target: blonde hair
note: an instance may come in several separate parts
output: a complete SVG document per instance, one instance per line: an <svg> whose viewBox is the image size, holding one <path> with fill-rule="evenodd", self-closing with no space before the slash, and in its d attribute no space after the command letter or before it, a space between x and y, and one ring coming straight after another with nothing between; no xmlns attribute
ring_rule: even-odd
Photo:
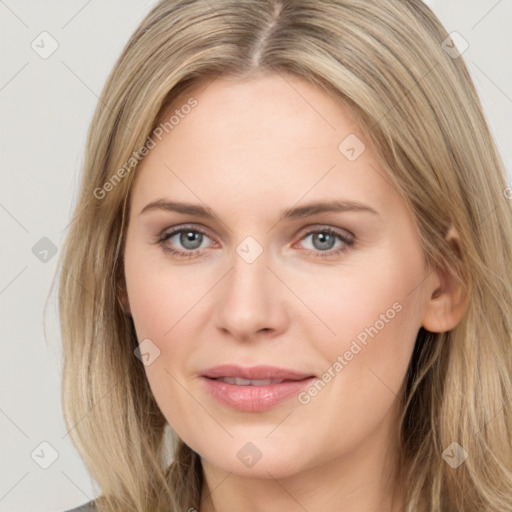
<svg viewBox="0 0 512 512"><path fill-rule="evenodd" d="M214 79L222 74L248 78L257 73L292 73L332 94L353 114L366 138L379 150L383 167L404 198L417 225L428 265L453 273L469 295L468 308L458 325L447 333L433 333L420 329L402 395L400 480L406 491L406 511L512 511L512 418L509 403L512 396L511 309L512 218L504 168L492 138L476 92L462 57L453 58L441 47L448 35L434 14L420 0L330 0L163 0L154 7L131 37L106 82L89 131L78 203L62 253L59 298L64 360L62 396L64 415L70 436L103 494L95 501L100 512L149 512L199 509L203 480L199 455L173 434L153 397L141 361L133 354L138 345L132 319L124 313L118 296L123 285L123 249L131 186L142 149L173 101L203 79ZM455 441L468 452L468 458L455 470L444 461L441 453ZM451 225L459 235L457 247L444 239Z"/></svg>

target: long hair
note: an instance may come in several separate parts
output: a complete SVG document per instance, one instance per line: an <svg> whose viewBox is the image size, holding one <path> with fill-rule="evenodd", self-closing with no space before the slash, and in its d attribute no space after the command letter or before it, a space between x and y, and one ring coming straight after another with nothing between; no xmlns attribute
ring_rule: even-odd
<svg viewBox="0 0 512 512"><path fill-rule="evenodd" d="M177 512L199 507L203 478L199 456L173 433L153 398L141 361L133 354L138 345L132 318L124 313L118 296L124 285L123 254L131 182L151 137L171 103L201 80L212 80L223 74L246 78L258 73L294 74L331 94L353 114L363 134L377 148L383 167L403 197L418 228L425 257L431 268L453 273L469 295L468 307L456 328L440 334L420 329L401 395L403 410L400 420L400 480L406 490L406 511L509 512L512 508L512 381L512 282L512 217L505 170L485 119L477 93L462 58L446 50L449 36L433 12L419 0L162 0L145 17L124 48L103 89L89 130L79 196L60 260L59 302L63 349L62 405L68 430L91 476L103 491L96 503L101 512ZM467 459L455 469L442 456L454 442L467 452ZM452 225L460 236L456 248L444 236Z"/></svg>

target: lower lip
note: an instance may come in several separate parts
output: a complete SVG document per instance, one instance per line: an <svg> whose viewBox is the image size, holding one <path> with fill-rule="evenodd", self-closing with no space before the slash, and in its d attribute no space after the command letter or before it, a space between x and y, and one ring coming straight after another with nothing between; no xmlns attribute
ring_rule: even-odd
<svg viewBox="0 0 512 512"><path fill-rule="evenodd" d="M260 412L271 408L297 395L311 384L316 379L313 377L295 381L287 381L277 384L258 386L254 386L250 385L246 386L230 384L222 381L205 377L201 377L211 395L223 404L240 411L253 412Z"/></svg>

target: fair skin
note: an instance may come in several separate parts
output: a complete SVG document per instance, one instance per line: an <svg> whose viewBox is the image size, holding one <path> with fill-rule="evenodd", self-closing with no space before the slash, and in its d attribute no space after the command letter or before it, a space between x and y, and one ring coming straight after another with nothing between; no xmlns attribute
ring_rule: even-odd
<svg viewBox="0 0 512 512"><path fill-rule="evenodd" d="M161 353L145 370L155 399L172 428L201 457L206 484L202 493L201 512L271 512L294 511L394 512L390 502L398 445L398 392L404 380L419 328L441 333L455 327L463 312L459 289L447 274L430 271L425 265L417 229L403 201L381 169L375 152L348 114L330 95L295 76L264 75L241 81L222 77L197 87L176 100L171 112L193 96L199 103L140 163L132 189L125 252L126 296L123 301L133 318L139 343L149 338ZM240 411L219 402L205 390L201 371L212 366L228 363L251 366L261 364L279 366L321 377L348 350L361 331L376 325L378 331L346 365L305 405L295 397L262 412ZM357 201L376 210L325 212L279 221L283 209L329 200ZM216 216L207 218L153 208L141 213L145 206L157 200L187 202L211 208ZM352 162L337 147L351 133L365 143L367 149ZM250 235L264 251L250 264L236 252L237 246ZM159 245L158 236L182 225L186 232L202 229L194 246L178 233ZM250 441L262 457L250 468L236 454ZM326 227L355 243L351 246L335 235L331 245L325 244ZM163 248L189 253L179 259ZM377 323L383 313L391 311L385 322Z"/></svg>

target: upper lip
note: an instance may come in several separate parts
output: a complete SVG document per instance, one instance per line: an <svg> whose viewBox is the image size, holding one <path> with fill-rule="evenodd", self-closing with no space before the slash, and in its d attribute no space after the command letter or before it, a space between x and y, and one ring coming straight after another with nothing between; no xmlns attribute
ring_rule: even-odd
<svg viewBox="0 0 512 512"><path fill-rule="evenodd" d="M263 365L253 366L249 367L229 364L224 364L207 369L203 372L203 376L211 378L236 377L251 380L278 379L287 380L302 380L306 378L313 377L314 375L301 372L289 369Z"/></svg>

